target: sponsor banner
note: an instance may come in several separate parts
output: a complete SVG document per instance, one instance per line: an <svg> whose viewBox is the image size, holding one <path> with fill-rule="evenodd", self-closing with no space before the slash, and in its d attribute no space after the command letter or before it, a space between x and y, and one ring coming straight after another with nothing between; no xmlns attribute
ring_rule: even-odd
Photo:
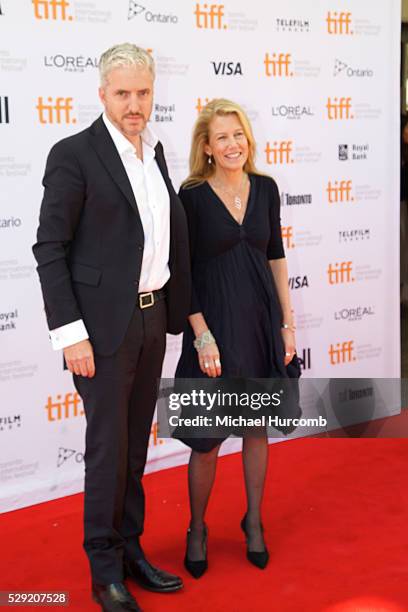
<svg viewBox="0 0 408 612"><path fill-rule="evenodd" d="M150 126L163 144L170 175L176 192L188 173L192 126L207 102L219 96L241 103L250 118L256 144L257 169L275 178L280 199L282 239L288 266L288 284L294 311L298 357L303 381L326 377L325 387L303 390L302 412L309 415L319 406L329 412L327 431L332 431L341 421L345 405L352 423L351 413L360 401L363 408L370 397L364 390L372 385L376 397L375 377L398 377L400 372L398 243L394 238L399 228L399 64L400 8L398 0L338 3L297 0L286 5L275 0L246 3L237 0L224 2L143 0L32 0L27 2L0 0L0 186L0 512L80 491L83 487L85 414L82 400L74 389L70 373L63 370L61 353L51 350L35 262L31 252L37 228L45 163L49 150L58 141L88 127L103 110L98 95L100 53L115 43L131 41L149 50L156 64L155 94ZM189 450L179 440L160 437L160 418L152 422L146 472L188 462ZM163 376L172 379L180 352L181 337L168 336ZM391 400L375 405L374 418L399 405ZM222 454L240 450L240 440L229 439L222 445ZM358 378L362 385L342 385L341 378ZM359 423L373 418L369 408L359 414ZM277 440L291 437L275 430Z"/></svg>

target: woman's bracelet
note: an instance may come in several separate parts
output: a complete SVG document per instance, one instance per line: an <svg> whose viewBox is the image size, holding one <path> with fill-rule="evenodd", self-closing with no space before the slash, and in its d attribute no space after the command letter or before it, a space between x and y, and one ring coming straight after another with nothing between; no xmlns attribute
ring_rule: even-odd
<svg viewBox="0 0 408 612"><path fill-rule="evenodd" d="M194 347L197 351L201 350L204 346L210 344L215 343L215 339L212 334L210 330L206 330L198 336L197 337L193 342Z"/></svg>
<svg viewBox="0 0 408 612"><path fill-rule="evenodd" d="M286 329L291 331L294 332L296 328L294 324L282 323L281 326L282 329Z"/></svg>

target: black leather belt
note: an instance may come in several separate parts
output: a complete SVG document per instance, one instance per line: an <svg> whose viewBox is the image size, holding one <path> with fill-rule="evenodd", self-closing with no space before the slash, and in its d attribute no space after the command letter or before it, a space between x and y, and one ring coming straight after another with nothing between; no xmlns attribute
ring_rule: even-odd
<svg viewBox="0 0 408 612"><path fill-rule="evenodd" d="M151 307L158 301L166 297L166 293L164 289L160 289L151 292L141 293L138 294L138 303L140 308L143 309Z"/></svg>

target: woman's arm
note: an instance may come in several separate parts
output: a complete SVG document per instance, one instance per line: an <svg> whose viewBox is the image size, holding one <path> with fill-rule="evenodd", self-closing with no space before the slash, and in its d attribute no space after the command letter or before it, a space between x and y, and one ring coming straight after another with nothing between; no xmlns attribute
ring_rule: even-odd
<svg viewBox="0 0 408 612"><path fill-rule="evenodd" d="M289 364L292 359L296 349L295 335L294 330L295 328L288 283L288 275L286 259L282 258L268 261L270 266L275 283L282 312L282 334L285 350L285 366Z"/></svg>

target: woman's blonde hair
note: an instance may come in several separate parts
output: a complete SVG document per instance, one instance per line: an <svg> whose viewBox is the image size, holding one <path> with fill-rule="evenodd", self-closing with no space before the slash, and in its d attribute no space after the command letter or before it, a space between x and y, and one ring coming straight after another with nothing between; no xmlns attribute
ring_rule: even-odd
<svg viewBox="0 0 408 612"><path fill-rule="evenodd" d="M192 187L202 183L213 175L215 171L215 163L208 163L208 156L203 149L209 142L209 130L212 120L217 116L223 116L235 114L240 122L248 142L248 158L243 169L246 173L259 174L254 163L256 145L249 120L244 110L236 103L226 99L220 98L212 100L203 108L196 121L193 130L192 140L189 163L190 169L190 173L186 180L182 184L183 187Z"/></svg>

